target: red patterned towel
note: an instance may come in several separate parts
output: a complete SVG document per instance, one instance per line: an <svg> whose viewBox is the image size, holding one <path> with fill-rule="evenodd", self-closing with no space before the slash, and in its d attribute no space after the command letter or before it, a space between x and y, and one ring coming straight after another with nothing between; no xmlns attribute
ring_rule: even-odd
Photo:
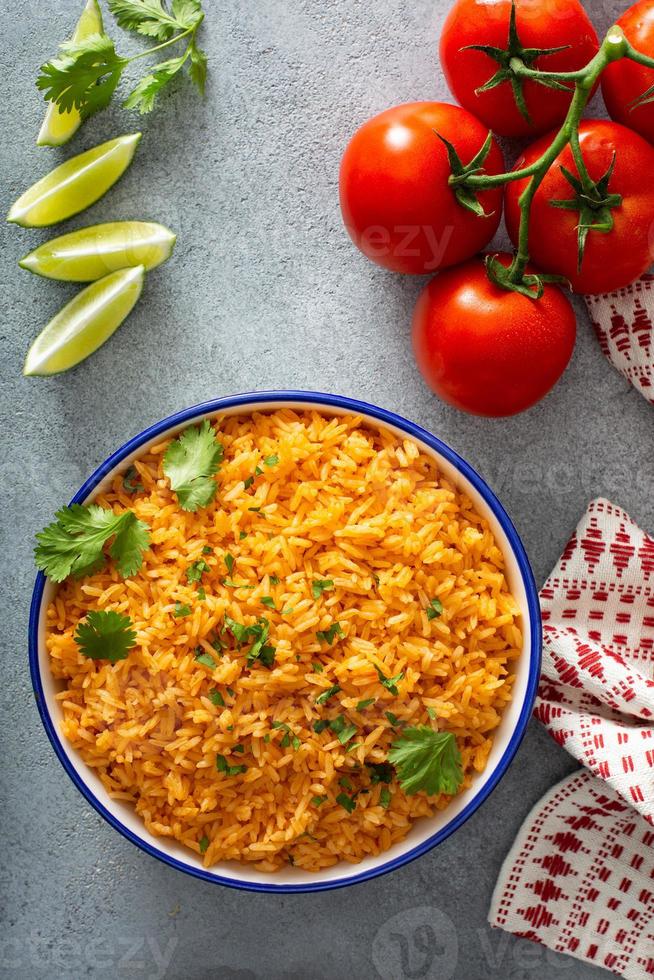
<svg viewBox="0 0 654 980"><path fill-rule="evenodd" d="M652 323L654 311L654 275L647 274L633 284L609 294L585 296L586 305L603 351L612 363L641 393L647 400L654 404L654 331Z"/></svg>
<svg viewBox="0 0 654 980"><path fill-rule="evenodd" d="M540 595L544 626L543 674L534 714L545 724L552 736L585 766L550 791L529 814L501 870L489 914L491 924L608 969L630 980L654 978L654 542L621 510L603 499L593 501Z"/></svg>

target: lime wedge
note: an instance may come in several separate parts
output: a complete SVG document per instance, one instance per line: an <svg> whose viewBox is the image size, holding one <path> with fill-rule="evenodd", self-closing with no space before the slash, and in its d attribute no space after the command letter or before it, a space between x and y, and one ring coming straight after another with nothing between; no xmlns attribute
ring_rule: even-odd
<svg viewBox="0 0 654 980"><path fill-rule="evenodd" d="M142 265L112 273L85 288L54 317L34 342L28 353L23 371L26 376L45 376L65 371L79 363L99 348L115 331L130 313L141 294L145 271Z"/></svg>
<svg viewBox="0 0 654 980"><path fill-rule="evenodd" d="M78 111L74 109L69 112L63 112L53 103L49 103L44 120L37 138L37 146L59 146L69 141L75 133L81 124L82 120ZM97 0L88 0L71 39L74 44L93 34L102 34L104 30L101 11Z"/></svg>
<svg viewBox="0 0 654 980"><path fill-rule="evenodd" d="M170 258L177 237L169 229L157 223L125 221L101 224L81 229L46 242L20 260L19 265L23 268L45 277L56 280L86 282L96 280L110 272L129 267L140 265L149 271Z"/></svg>
<svg viewBox="0 0 654 980"><path fill-rule="evenodd" d="M15 203L10 210L7 220L25 227L41 227L57 223L87 208L105 194L124 172L131 162L140 138L140 132L121 136L91 149L70 159L53 170L27 190Z"/></svg>

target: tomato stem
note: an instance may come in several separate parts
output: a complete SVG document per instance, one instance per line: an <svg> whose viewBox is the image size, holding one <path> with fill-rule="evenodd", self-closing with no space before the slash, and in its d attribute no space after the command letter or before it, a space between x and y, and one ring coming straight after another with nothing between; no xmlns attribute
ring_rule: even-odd
<svg viewBox="0 0 654 980"><path fill-rule="evenodd" d="M507 274L499 284L507 288L524 288L529 253L528 242L531 204L538 189L557 156L569 144L584 192L592 192L595 185L586 168L579 141L579 126L584 109L601 74L609 64L625 57L645 66L654 68L654 59L639 52L628 42L619 26L614 25L608 31L597 53L584 68L570 72L548 72L531 68L518 59L512 59L510 67L514 74L529 80L539 81L552 87L552 83L574 83L573 96L565 119L553 141L538 159L528 166L501 174L472 173L464 179L463 185L472 191L480 191L530 177L519 198L520 219L518 245ZM654 91L653 85L641 98L646 100ZM450 183L454 184L454 177L450 177Z"/></svg>

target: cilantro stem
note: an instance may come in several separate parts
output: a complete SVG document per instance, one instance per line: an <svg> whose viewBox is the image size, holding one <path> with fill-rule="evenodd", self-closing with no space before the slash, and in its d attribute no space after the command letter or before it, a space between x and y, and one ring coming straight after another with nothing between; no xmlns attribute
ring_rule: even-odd
<svg viewBox="0 0 654 980"><path fill-rule="evenodd" d="M142 58L147 57L176 43L186 37L195 33L199 25L199 21L198 24L156 46L149 48L142 52L123 60L126 65ZM190 53L190 45L185 54L185 59Z"/></svg>

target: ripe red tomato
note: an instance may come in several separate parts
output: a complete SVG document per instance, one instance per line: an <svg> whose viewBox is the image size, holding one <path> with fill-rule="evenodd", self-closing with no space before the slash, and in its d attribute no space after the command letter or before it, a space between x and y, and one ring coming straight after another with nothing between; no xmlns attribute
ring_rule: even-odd
<svg viewBox="0 0 654 980"><path fill-rule="evenodd" d="M385 268L400 272L418 274L433 271L466 260L487 245L497 229L501 214L502 194L495 188L478 195L487 216L479 216L460 205L447 181L451 173L446 147L436 135L435 130L453 144L462 162L468 164L482 147L488 134L487 130L474 116L457 106L434 102L420 102L396 106L374 117L357 130L346 149L340 168L340 201L344 223L353 241L366 256ZM504 165L500 149L494 141L483 166L487 173L502 173Z"/></svg>
<svg viewBox="0 0 654 980"><path fill-rule="evenodd" d="M476 258L463 265L440 274L430 282L420 295L413 317L413 344L418 365L429 386L445 401L469 413L487 416L507 416L523 411L539 401L558 380L568 363L574 347L576 332L575 316L571 304L558 287L546 284L542 297L536 300L502 288L489 281L482 258ZM506 266L511 260L505 253L499 257Z"/></svg>
<svg viewBox="0 0 654 980"><path fill-rule="evenodd" d="M654 102L630 109L630 104L654 84L654 71L625 58L607 66L601 78L602 92L605 103L611 117L636 131L650 141L654 143ZM654 58L654 2L650 0L641 0L626 11L617 21L626 37L637 50Z"/></svg>
<svg viewBox="0 0 654 980"><path fill-rule="evenodd" d="M570 147L566 147L556 159L535 195L531 210L529 249L532 260L539 268L565 276L576 292L589 293L609 292L625 285L642 275L653 261L654 231L654 148L635 132L614 122L602 120L583 120L579 132L582 155L591 178L598 181L608 170L615 152L615 165L608 184L608 192L621 195L621 204L610 209L614 229L606 233L590 230L587 235L581 271L577 271L578 257L577 240L580 215L578 210L563 210L551 205L550 201L573 199L576 194L560 169L563 164L573 175L577 174ZM506 225L512 242L518 242L519 215L518 198L527 180L508 183L505 194ZM555 134L549 134L527 148L516 164L517 168L530 164L544 152Z"/></svg>
<svg viewBox="0 0 654 980"><path fill-rule="evenodd" d="M484 45L506 50L509 36L511 0L457 0L446 19L440 41L440 59L450 91L462 105L474 113L497 134L516 137L541 134L563 121L572 96L531 81L524 82L523 93L531 123L521 114L515 102L510 79L485 92L477 92L501 67L500 63L485 52L464 49L469 45ZM517 36L523 48L545 49L566 46L561 52L523 59L528 67L552 71L568 71L582 69L598 50L597 35L579 0L515 0Z"/></svg>

